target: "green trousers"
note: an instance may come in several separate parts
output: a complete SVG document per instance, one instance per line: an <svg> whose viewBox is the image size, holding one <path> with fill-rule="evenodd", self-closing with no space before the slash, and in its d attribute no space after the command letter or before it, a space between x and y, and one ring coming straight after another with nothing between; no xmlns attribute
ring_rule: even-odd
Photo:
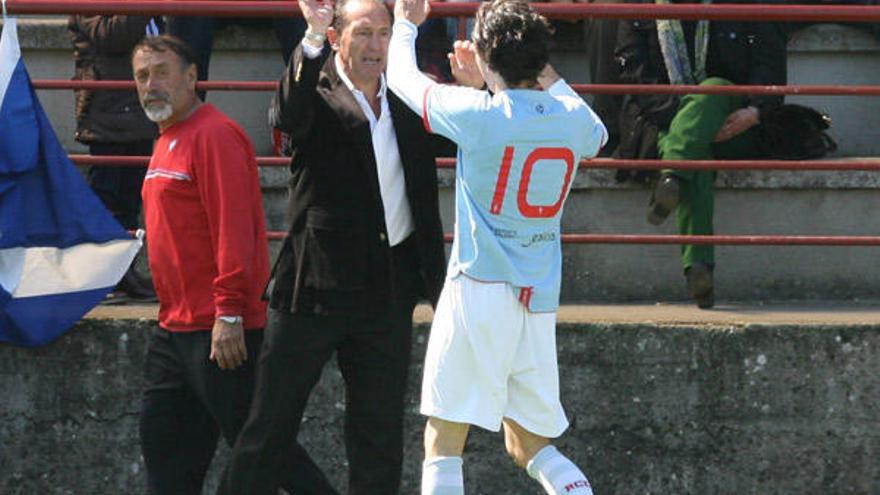
<svg viewBox="0 0 880 495"><path fill-rule="evenodd" d="M661 132L658 141L658 151L662 160L747 159L759 156L755 127L731 139L720 143L714 143L714 137L729 114L747 105L747 98L742 95L713 95L691 94L683 97L668 130ZM714 207L714 182L717 171L707 170L686 170L666 169L662 173L675 175L681 184L680 201L676 211L679 235L714 235L713 223ZM681 249L681 261L684 269L689 268L693 263L698 262L714 265L714 245L683 245ZM730 81L720 78L708 78L700 85L732 85Z"/></svg>

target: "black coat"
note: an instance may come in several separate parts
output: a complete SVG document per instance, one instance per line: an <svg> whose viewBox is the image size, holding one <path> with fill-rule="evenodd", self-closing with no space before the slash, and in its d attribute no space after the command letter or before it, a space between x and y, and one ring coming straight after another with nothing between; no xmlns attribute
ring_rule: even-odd
<svg viewBox="0 0 880 495"><path fill-rule="evenodd" d="M325 314L329 313L370 314L387 310L390 302L389 248L369 123L351 92L340 79L328 50L316 60L304 58L301 45L295 52L282 78L270 112L272 124L290 134L292 146L289 210L290 229L274 270L271 304L273 308L295 312ZM412 211L424 298L436 304L445 276L445 257L438 203L437 171L431 138L424 129L421 118L410 110L389 89L387 96L405 177L407 197Z"/></svg>
<svg viewBox="0 0 880 495"><path fill-rule="evenodd" d="M783 24L767 22L710 21L706 66L707 77L720 77L742 85L786 85L787 57L787 38ZM621 145L617 155L626 158L656 158L656 132L668 127L678 108L679 98L674 95L630 95L625 98L620 118ZM628 84L670 84L660 48L655 20L620 20L615 56L620 67L620 82ZM753 96L748 103L761 109L782 104L782 96ZM691 53L696 21L684 21L685 35ZM718 0L713 3L749 3L741 1ZM644 0L639 3L654 3L650 0Z"/></svg>

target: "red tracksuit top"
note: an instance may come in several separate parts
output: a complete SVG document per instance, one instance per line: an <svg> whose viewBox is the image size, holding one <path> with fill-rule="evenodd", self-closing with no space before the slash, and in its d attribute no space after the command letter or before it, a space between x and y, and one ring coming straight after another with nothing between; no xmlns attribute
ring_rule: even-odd
<svg viewBox="0 0 880 495"><path fill-rule="evenodd" d="M253 144L237 124L210 104L203 104L188 118L162 131L156 143L142 189L150 270L160 302L159 325L172 333L211 329L217 316L243 316L245 329L264 328L266 321L266 303L260 300L269 274L267 240L261 192Z"/></svg>

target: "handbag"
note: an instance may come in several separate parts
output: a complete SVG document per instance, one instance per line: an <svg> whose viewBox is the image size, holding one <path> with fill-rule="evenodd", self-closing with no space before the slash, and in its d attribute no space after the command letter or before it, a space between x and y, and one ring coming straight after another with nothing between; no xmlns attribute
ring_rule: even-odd
<svg viewBox="0 0 880 495"><path fill-rule="evenodd" d="M762 152L773 159L788 160L801 160L821 158L837 149L837 144L827 132L831 125L831 120L829 116L810 107L796 104L785 104L761 110L760 117L760 125L758 129L758 141Z"/></svg>

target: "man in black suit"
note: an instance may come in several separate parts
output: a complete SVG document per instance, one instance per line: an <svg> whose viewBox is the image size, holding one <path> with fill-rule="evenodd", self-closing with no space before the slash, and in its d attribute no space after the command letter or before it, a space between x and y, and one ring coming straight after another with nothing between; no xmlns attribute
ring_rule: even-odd
<svg viewBox="0 0 880 495"><path fill-rule="evenodd" d="M403 405L410 357L413 309L419 298L437 301L446 271L439 213L436 170L431 141L420 120L385 85L384 73L393 17L382 0L337 0L335 20L332 4L311 0L299 0L309 28L283 76L272 108L273 124L291 135L293 147L290 187L290 229L274 270L269 316L251 411L219 491L222 495L276 495L280 473L286 468L283 451L296 438L306 402L326 362L335 351L346 385L345 441L349 464L349 493L357 495L392 495L399 491L403 450ZM325 36L333 50L325 48Z"/></svg>

